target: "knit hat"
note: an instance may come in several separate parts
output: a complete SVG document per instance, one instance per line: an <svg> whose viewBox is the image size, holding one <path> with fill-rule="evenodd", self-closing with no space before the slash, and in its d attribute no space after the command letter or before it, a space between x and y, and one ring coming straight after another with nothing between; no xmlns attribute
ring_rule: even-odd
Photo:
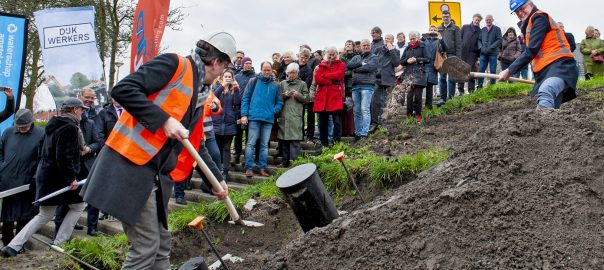
<svg viewBox="0 0 604 270"><path fill-rule="evenodd" d="M14 120L14 124L17 128L28 127L31 125L34 120L33 117L33 113L28 109L19 109L15 114Z"/></svg>
<svg viewBox="0 0 604 270"><path fill-rule="evenodd" d="M241 64L244 64L248 61L252 62L252 59L251 58L246 56L247 57L243 57L241 61Z"/></svg>

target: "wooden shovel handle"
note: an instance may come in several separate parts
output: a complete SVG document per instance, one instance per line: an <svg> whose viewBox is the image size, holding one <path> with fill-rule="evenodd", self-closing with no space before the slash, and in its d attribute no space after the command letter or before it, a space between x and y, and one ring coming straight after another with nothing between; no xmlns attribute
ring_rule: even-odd
<svg viewBox="0 0 604 270"><path fill-rule="evenodd" d="M219 192L223 192L224 190L214 175L202 159L188 139L183 139L181 142L197 163L197 165L208 179L212 185L214 189ZM232 221L238 221L240 218L229 196L226 196L223 200L228 211Z"/></svg>
<svg viewBox="0 0 604 270"><path fill-rule="evenodd" d="M500 77L500 76L496 74L482 73L475 72L471 72L470 75L470 77L476 78L480 78L497 79L497 81ZM526 80L518 78L510 77L508 80L508 81L524 83L529 84L535 84L535 82L530 80Z"/></svg>

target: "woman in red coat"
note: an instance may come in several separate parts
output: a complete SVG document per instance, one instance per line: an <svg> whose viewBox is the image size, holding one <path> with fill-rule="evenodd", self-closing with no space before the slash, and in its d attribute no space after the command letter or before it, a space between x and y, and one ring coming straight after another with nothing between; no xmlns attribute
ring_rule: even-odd
<svg viewBox="0 0 604 270"><path fill-rule="evenodd" d="M315 82L317 86L314 102L313 112L319 113L319 129L321 144L328 147L328 124L329 116L332 115L334 127L333 132L334 141L338 142L341 138L342 127L341 122L341 115L343 107L344 91L344 87L345 64L339 59L336 47L328 47L325 51L325 60L318 66L314 76Z"/></svg>

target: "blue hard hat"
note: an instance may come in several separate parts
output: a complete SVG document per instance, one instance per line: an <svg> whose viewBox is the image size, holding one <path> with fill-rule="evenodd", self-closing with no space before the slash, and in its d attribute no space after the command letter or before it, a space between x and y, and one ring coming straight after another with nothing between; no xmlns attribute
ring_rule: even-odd
<svg viewBox="0 0 604 270"><path fill-rule="evenodd" d="M510 5L510 9L512 13L514 12L523 5L529 1L527 0L510 0L509 5Z"/></svg>

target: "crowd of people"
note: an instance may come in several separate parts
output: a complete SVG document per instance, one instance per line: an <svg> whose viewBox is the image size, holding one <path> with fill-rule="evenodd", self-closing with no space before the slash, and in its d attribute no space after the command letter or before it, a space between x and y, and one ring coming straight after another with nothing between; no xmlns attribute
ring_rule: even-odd
<svg viewBox="0 0 604 270"><path fill-rule="evenodd" d="M521 21L519 34L513 26L503 32L494 22L493 15L486 15L483 27L481 14L474 14L471 23L458 27L447 10L442 12L442 25L431 25L427 32L412 31L384 35L380 27L372 27L368 39L348 40L341 49L331 46L314 52L308 44L302 44L297 52L274 53L271 61L262 62L258 73L254 70L252 58L227 46L235 41L228 35L219 35L198 42L190 56L184 57L172 54L158 56L118 83L111 92L113 101L97 111L93 105L95 97L93 90L83 89L77 97L65 100L58 116L53 117L44 130L34 126L31 110L17 110L13 127L5 131L0 142L0 170L3 178L12 178L11 187L35 183L36 191L5 199L2 209L4 256L15 256L33 233L54 217L57 229L54 244L60 244L68 240L87 202L88 234L96 235L99 212L106 212L122 221L125 232L132 243L125 265L130 267L169 266L169 233L167 229L167 203L172 192L178 204L187 204L183 194L192 175L193 160L178 141L189 139L225 191L217 192L205 178L201 188L223 199L228 193L227 183L231 166L243 162L246 177L269 175L267 168L269 141L277 139L283 161L278 167L288 167L301 153L301 141L318 142L325 148L349 135L360 141L385 124L382 118L385 100L395 87L408 82L406 100L399 100L408 118L422 123L422 107L432 108L437 84L440 100L436 105L441 106L455 96L476 91L484 86L484 79L456 82L439 68L444 58L459 57L471 67L472 71L496 73L499 65L503 82L511 76L527 78L530 63L537 83L532 94L538 95L538 108L559 108L561 103L573 98L579 70L571 53L575 48L574 37L529 0L510 0L510 8ZM580 46L584 61L586 79L604 72L602 55L604 45L597 30L590 26ZM30 205L32 201L65 186L71 191L35 206ZM77 182L85 178L89 181L81 188ZM12 91L5 91L9 101L13 102ZM155 238L145 237L151 232Z"/></svg>

